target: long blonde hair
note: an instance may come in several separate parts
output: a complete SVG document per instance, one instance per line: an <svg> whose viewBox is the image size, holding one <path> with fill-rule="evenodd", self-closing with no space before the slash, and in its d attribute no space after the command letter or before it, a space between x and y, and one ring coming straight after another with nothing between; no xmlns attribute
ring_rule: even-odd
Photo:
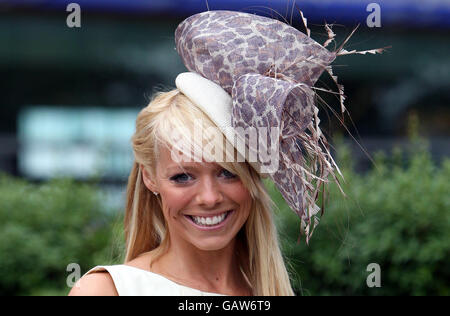
<svg viewBox="0 0 450 316"><path fill-rule="evenodd" d="M160 197L156 196L144 185L140 168L140 164L154 176L160 145L172 146L171 141L167 136L177 130L182 137L186 129L191 131L195 121L200 119L205 128L215 127L214 123L184 95L176 89L168 92L157 92L148 106L141 110L136 121L136 131L132 138L132 143L135 160L128 181L127 191L126 210L124 222L126 245L126 263L145 252L153 251L152 263L167 251L170 243L169 236L161 205ZM273 203L258 173L246 162L231 162L216 162L239 176L244 186L249 190L252 200L250 215L243 228L237 235L238 245L237 252L243 275L251 287L254 295L294 295L287 270L280 249L276 229L273 218ZM232 145L215 148L223 148L235 158L237 154ZM194 139L184 139L188 143L194 141L193 146L203 146Z"/></svg>

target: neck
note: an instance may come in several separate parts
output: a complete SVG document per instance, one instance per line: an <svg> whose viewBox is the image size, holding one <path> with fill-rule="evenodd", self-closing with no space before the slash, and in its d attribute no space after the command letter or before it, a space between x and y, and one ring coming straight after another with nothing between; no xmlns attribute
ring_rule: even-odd
<svg viewBox="0 0 450 316"><path fill-rule="evenodd" d="M155 264L155 269L164 274L175 281L187 286L199 289L203 291L221 293L236 293L238 290L241 294L247 290L246 284L241 272L238 258L236 254L237 243L235 238L224 249L210 251L200 250L188 242L182 241L172 240L168 250Z"/></svg>

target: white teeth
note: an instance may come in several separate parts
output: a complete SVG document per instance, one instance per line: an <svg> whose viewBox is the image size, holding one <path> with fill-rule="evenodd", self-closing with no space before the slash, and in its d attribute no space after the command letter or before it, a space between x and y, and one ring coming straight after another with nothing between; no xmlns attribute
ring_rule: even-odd
<svg viewBox="0 0 450 316"><path fill-rule="evenodd" d="M225 218L227 213L220 214L222 215L211 217L204 217L192 216L193 220L194 218L195 223L200 225L207 226L217 225L221 223Z"/></svg>

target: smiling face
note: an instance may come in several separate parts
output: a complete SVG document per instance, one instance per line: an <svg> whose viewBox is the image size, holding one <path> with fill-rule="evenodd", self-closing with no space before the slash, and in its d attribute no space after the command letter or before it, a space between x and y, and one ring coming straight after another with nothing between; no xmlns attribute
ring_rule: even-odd
<svg viewBox="0 0 450 316"><path fill-rule="evenodd" d="M163 148L160 152L160 156L156 168L156 179L150 179L149 174L143 169L143 177L145 185L152 191L158 192L161 196L164 216L168 225L171 242L187 242L202 250L219 250L225 248L236 236L245 223L249 215L252 201L250 194L244 186L238 176L233 174L216 163L202 162L183 162L179 164L173 161L169 149Z"/></svg>

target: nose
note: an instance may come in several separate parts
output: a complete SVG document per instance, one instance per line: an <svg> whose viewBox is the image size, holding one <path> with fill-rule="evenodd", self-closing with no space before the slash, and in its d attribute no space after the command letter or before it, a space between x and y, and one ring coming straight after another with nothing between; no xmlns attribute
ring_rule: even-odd
<svg viewBox="0 0 450 316"><path fill-rule="evenodd" d="M204 206L206 208L212 208L219 204L223 201L223 194L221 191L220 185L211 177L206 177L201 180L201 184L199 187L197 195L197 204Z"/></svg>

